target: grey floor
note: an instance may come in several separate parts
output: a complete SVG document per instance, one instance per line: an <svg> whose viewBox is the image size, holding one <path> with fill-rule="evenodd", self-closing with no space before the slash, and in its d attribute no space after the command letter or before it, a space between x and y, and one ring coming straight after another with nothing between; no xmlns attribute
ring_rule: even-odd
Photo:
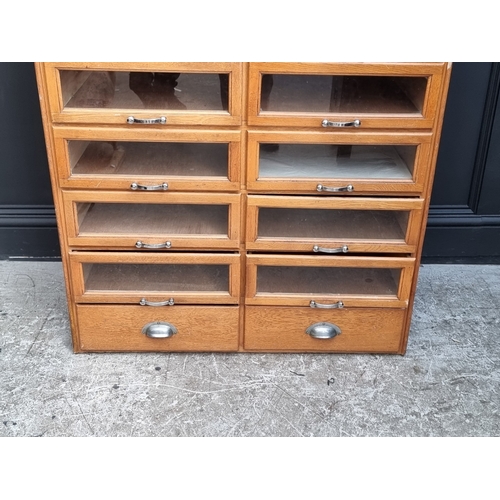
<svg viewBox="0 0 500 500"><path fill-rule="evenodd" d="M426 265L421 268L407 355L238 354L72 354L61 264L57 262L22 262L0 261L0 436L500 436L500 266Z"/></svg>

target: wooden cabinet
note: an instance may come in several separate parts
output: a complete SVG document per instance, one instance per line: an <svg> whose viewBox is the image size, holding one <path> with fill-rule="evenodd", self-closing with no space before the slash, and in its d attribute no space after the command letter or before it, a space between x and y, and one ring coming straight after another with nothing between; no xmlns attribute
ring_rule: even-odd
<svg viewBox="0 0 500 500"><path fill-rule="evenodd" d="M40 63L36 67L58 224L75 352L96 351L187 351L362 352L405 353L451 65L441 63Z"/></svg>

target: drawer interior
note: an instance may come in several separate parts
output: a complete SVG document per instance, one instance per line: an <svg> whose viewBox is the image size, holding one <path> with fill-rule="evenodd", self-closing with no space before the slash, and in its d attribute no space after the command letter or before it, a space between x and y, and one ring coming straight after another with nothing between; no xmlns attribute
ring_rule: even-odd
<svg viewBox="0 0 500 500"><path fill-rule="evenodd" d="M161 72L127 71L60 70L61 91L64 109L84 108L139 109L204 110L228 110L229 73L185 73Z"/></svg>
<svg viewBox="0 0 500 500"><path fill-rule="evenodd" d="M69 140L67 144L70 167L72 175L92 176L97 175L148 176L215 177L228 178L228 164L229 158L228 143L149 142L95 141Z"/></svg>
<svg viewBox="0 0 500 500"><path fill-rule="evenodd" d="M264 74L261 77L261 88L260 101L262 111L293 113L394 113L422 115L425 96L428 82L427 77L346 75Z"/></svg>
<svg viewBox="0 0 500 500"><path fill-rule="evenodd" d="M387 296L397 297L401 275L401 269L379 268L339 267L285 266L257 265L257 294L276 294L280 295L297 294L337 295L341 296L356 295Z"/></svg>
<svg viewBox="0 0 500 500"><path fill-rule="evenodd" d="M228 233L229 210L228 205L198 205L135 203L90 203L76 202L79 235L183 235L192 236L213 235L227 237Z"/></svg>
<svg viewBox="0 0 500 500"><path fill-rule="evenodd" d="M193 264L143 264L121 263L83 263L84 288L85 292L152 292L194 292L222 292L229 293L229 265Z"/></svg>
<svg viewBox="0 0 500 500"><path fill-rule="evenodd" d="M258 238L327 239L372 240L392 240L405 241L409 218L409 211L381 210L345 210L321 209L271 208L259 207L257 234Z"/></svg>
<svg viewBox="0 0 500 500"><path fill-rule="evenodd" d="M277 144L273 147L261 144L259 150L259 178L268 178L303 179L308 178L331 179L369 179L412 180L417 149L416 145L353 145L347 144L341 145L319 144Z"/></svg>

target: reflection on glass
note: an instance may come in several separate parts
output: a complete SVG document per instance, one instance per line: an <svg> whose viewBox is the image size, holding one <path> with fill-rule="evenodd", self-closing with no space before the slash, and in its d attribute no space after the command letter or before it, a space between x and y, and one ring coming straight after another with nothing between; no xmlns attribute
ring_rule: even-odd
<svg viewBox="0 0 500 500"><path fill-rule="evenodd" d="M228 109L229 74L150 72L77 71L65 70L60 72L64 108L103 108L126 109L151 109L215 111Z"/></svg>
<svg viewBox="0 0 500 500"><path fill-rule="evenodd" d="M296 144L280 144L278 149L271 151L266 148L260 147L259 162L259 178L291 178L338 179L380 179L411 180L416 152L416 146L381 145L354 145Z"/></svg>
<svg viewBox="0 0 500 500"><path fill-rule="evenodd" d="M146 291L155 292L192 292L229 291L229 265L147 264L83 264L86 291L121 291L142 292Z"/></svg>
<svg viewBox="0 0 500 500"><path fill-rule="evenodd" d="M269 266L259 266L257 272L257 293L294 294L314 294L323 295L328 294L343 295L384 295L397 296L401 269L362 268L314 267Z"/></svg>
<svg viewBox="0 0 500 500"><path fill-rule="evenodd" d="M228 236L228 205L199 205L116 203L77 203L77 209L80 235L143 235L155 234L165 236L200 236L207 235Z"/></svg>
<svg viewBox="0 0 500 500"><path fill-rule="evenodd" d="M347 210L313 209L273 208L259 208L258 236L263 238L324 239L373 240L393 240L404 241L407 227L409 213L404 211L382 210Z"/></svg>
<svg viewBox="0 0 500 500"><path fill-rule="evenodd" d="M68 150L72 174L79 175L124 175L185 176L211 176L228 178L228 143L180 143L160 142L152 143L142 142L86 141L68 141Z"/></svg>
<svg viewBox="0 0 500 500"><path fill-rule="evenodd" d="M353 76L305 75L266 75L262 75L261 106L262 111L282 112L325 113L405 113L421 115L427 84L427 78L423 77Z"/></svg>

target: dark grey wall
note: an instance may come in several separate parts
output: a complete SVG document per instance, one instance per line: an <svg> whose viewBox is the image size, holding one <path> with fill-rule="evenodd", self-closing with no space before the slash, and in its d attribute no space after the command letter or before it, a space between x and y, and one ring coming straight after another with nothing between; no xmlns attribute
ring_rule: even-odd
<svg viewBox="0 0 500 500"><path fill-rule="evenodd" d="M497 107L500 84L500 63L455 63L453 67L427 232L424 247L424 260L447 262L500 262L500 196L496 195L500 188L500 111ZM16 256L40 257L56 257L60 254L58 242L38 98L33 63L0 63L0 259Z"/></svg>
<svg viewBox="0 0 500 500"><path fill-rule="evenodd" d="M39 257L60 255L47 162L37 89L33 63L0 63L0 254L0 258L15 256L28 256Z"/></svg>

